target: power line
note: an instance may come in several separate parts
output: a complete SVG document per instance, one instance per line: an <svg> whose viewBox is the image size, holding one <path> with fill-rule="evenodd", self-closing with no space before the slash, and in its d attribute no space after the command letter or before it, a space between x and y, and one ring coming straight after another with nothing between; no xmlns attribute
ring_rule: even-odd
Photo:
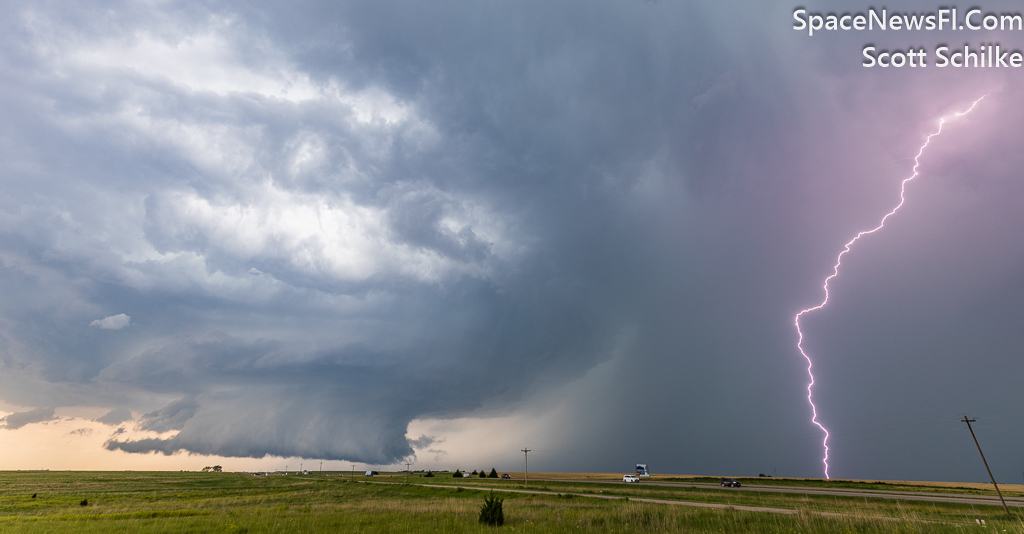
<svg viewBox="0 0 1024 534"><path fill-rule="evenodd" d="M1011 515L1000 491L996 483L975 435L971 426L971 422L975 422L977 419L968 419L966 414L961 421L966 423L977 447L987 471L1001 501L1007 514Z"/></svg>

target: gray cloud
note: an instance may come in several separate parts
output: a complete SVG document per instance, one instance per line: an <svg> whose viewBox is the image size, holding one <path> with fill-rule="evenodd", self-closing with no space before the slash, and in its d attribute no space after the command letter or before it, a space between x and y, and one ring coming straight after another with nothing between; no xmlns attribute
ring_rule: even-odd
<svg viewBox="0 0 1024 534"><path fill-rule="evenodd" d="M420 437L409 441L411 447L415 449L425 449L431 445L435 443L442 443L446 440L443 438L439 439L433 436L421 435Z"/></svg>
<svg viewBox="0 0 1024 534"><path fill-rule="evenodd" d="M18 412L12 413L0 419L3 424L3 428L14 430L30 424L49 421L56 419L54 413L54 408L38 408L24 412Z"/></svg>
<svg viewBox="0 0 1024 534"><path fill-rule="evenodd" d="M198 406L194 398L185 398L169 404L159 410L146 414L142 417L138 426L140 430L152 431L160 433L167 432L173 430L181 430L187 421L194 416Z"/></svg>
<svg viewBox="0 0 1024 534"><path fill-rule="evenodd" d="M123 313L92 321L89 326L98 327L101 329L105 329L118 330L130 325L131 317Z"/></svg>
<svg viewBox="0 0 1024 534"><path fill-rule="evenodd" d="M112 409L112 410L100 417L95 419L95 421L108 425L115 426L132 419L132 415L129 409L122 407Z"/></svg>

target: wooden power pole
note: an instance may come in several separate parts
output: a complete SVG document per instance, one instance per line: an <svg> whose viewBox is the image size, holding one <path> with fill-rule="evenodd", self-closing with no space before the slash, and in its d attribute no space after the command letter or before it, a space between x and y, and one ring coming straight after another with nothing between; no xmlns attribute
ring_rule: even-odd
<svg viewBox="0 0 1024 534"><path fill-rule="evenodd" d="M971 422L975 422L977 419L969 419L965 414L964 417L961 421L966 423L969 429L980 454L987 471L1007 514L1010 515L1008 508L988 465L986 460L971 426Z"/></svg>
<svg viewBox="0 0 1024 534"><path fill-rule="evenodd" d="M528 453L532 450L525 448L521 451L524 452L524 487L528 485Z"/></svg>

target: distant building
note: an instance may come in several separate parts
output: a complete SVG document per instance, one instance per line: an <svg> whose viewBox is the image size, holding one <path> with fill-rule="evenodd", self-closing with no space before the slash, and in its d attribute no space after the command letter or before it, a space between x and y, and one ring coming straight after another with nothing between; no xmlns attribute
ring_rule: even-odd
<svg viewBox="0 0 1024 534"><path fill-rule="evenodd" d="M649 477L650 473L647 464L636 464L636 475L640 477Z"/></svg>

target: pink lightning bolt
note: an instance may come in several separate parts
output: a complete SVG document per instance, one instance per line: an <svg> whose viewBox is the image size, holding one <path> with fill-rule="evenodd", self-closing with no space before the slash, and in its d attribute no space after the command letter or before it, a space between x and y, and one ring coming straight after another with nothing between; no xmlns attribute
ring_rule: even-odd
<svg viewBox="0 0 1024 534"><path fill-rule="evenodd" d="M939 135L946 120L966 115L971 112L984 97L975 100L966 111L954 113L953 115L940 118L937 130L926 137L926 141L920 148L914 159L915 164L912 169L912 175L901 182L900 203L883 217L877 227L870 230L860 232L848 242L838 256L831 275L826 278L823 285L824 291L824 298L821 303L813 307L802 310L795 317L795 324L798 334L798 340L797 347L801 354L807 361L807 369L810 381L807 387L807 398L812 410L812 423L822 430L825 435L823 442L824 452L823 462L826 479L830 478L828 471L828 444L829 432L817 419L818 415L812 396L812 388L815 382L812 370L812 363L811 359L802 347L804 337L800 327L800 320L803 315L821 309L827 305L829 298L829 282L838 275L842 257L851 250L851 246L863 236L874 233L883 228L886 220L897 212L905 204L905 191L907 183L918 176L919 159L933 137Z"/></svg>

